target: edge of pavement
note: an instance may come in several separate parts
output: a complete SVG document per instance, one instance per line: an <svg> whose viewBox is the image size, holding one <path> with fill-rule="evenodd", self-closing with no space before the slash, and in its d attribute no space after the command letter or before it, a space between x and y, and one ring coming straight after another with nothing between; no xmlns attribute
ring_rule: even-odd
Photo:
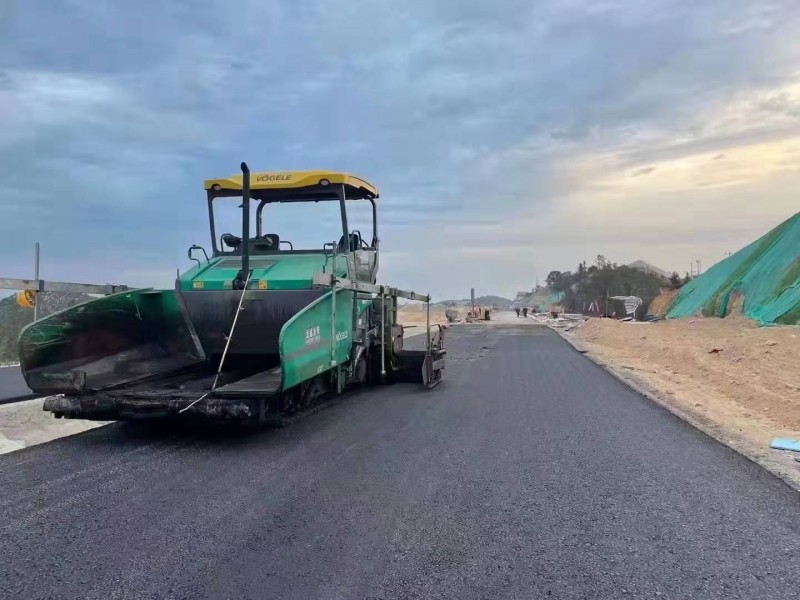
<svg viewBox="0 0 800 600"><path fill-rule="evenodd" d="M778 478L795 490L800 492L800 474L792 453L777 457L755 453L747 443L732 436L716 422L707 418L702 418L683 409L670 402L664 393L629 372L616 367L593 354L587 345L567 332L551 327L554 331L574 349L627 387L703 433L759 466Z"/></svg>
<svg viewBox="0 0 800 600"><path fill-rule="evenodd" d="M0 405L0 455L24 449L81 433L108 424L108 422L88 421L77 419L56 419L49 413L43 410L43 402L46 397L34 395L31 399Z"/></svg>

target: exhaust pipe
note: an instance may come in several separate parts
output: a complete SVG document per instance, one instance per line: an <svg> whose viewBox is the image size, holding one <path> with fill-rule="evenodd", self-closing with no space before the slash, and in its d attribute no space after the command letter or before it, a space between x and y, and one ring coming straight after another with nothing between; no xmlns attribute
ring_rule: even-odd
<svg viewBox="0 0 800 600"><path fill-rule="evenodd" d="M242 190L242 251L242 266L233 283L234 289L244 289L249 278L250 273L249 264L249 255L250 251L249 238L249 226L250 214L249 210L250 200L250 170L246 163L242 162L240 165L243 177Z"/></svg>

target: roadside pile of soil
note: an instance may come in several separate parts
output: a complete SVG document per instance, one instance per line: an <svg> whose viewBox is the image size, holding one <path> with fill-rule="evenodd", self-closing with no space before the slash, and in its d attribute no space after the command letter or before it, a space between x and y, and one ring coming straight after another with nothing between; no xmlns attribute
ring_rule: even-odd
<svg viewBox="0 0 800 600"><path fill-rule="evenodd" d="M630 377L656 392L665 403L704 425L707 431L759 461L776 455L768 447L772 437L800 437L800 328L795 326L760 327L744 317L732 316L724 319L712 318L678 319L646 324L626 323L604 319L592 319L571 333L584 344L591 356L626 377Z"/></svg>
<svg viewBox="0 0 800 600"><path fill-rule="evenodd" d="M400 323L405 326L418 325L424 325L426 322L426 316L425 305L422 303L409 303L398 308L398 319ZM431 324L446 324L448 321L445 313L446 310L444 306L431 305L430 310L430 320Z"/></svg>
<svg viewBox="0 0 800 600"><path fill-rule="evenodd" d="M425 305L421 303L409 303L398 308L398 317L399 323L405 326L425 325L426 321L426 316ZM447 307L440 305L431 305L430 310L430 320L431 324L448 324L447 312L455 313L455 321L458 322L465 320L468 316L470 311L470 307ZM479 308L481 316L487 307L480 306ZM491 310L492 315L496 312L493 308Z"/></svg>

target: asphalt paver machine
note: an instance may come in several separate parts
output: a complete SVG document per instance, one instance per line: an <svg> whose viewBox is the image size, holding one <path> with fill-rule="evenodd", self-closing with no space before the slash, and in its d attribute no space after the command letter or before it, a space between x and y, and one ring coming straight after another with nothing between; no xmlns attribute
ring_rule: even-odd
<svg viewBox="0 0 800 600"><path fill-rule="evenodd" d="M323 171L251 173L243 162L241 175L205 181L211 237L211 255L198 245L190 247L188 257L197 264L177 277L174 290L137 289L100 298L48 316L25 327L19 338L20 363L27 383L34 392L49 395L43 407L58 417L107 420L157 416L194 415L259 423L280 419L318 403L321 398L340 393L352 386L396 381L417 382L429 388L440 382L446 359L441 327L430 325L430 296L378 284L379 249L376 187L359 178L345 173ZM318 248L300 249L276 233L265 233L264 208L273 203L308 203L310 210L319 201L338 202L342 236ZM419 335L416 350L405 347L404 327L397 320L400 299L425 302L428 316L424 337ZM241 235L226 232L217 237L215 204L241 201ZM348 228L347 205L354 200L371 203L373 232L370 239ZM255 220L255 233L251 234L251 212Z"/></svg>

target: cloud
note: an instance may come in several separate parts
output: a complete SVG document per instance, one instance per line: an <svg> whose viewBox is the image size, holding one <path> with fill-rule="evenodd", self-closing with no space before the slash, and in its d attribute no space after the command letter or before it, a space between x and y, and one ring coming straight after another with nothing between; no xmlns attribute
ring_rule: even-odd
<svg viewBox="0 0 800 600"><path fill-rule="evenodd" d="M636 170L631 176L634 177L638 177L640 176L649 174L656 170L657 167L653 166L647 166L649 167L644 167Z"/></svg>
<svg viewBox="0 0 800 600"><path fill-rule="evenodd" d="M532 285L536 274L567 267L602 250L615 261L630 255L669 268L694 246L710 259L785 216L796 181L795 141L800 135L800 17L792 0L626 1L557 0L507 3L337 0L330 2L245 1L232 10L229 3L145 2L127 5L109 0L78 0L50 7L22 6L8 16L0 43L0 199L0 233L8 247L0 258L2 272L28 262L31 243L43 240L50 267L84 280L102 273L87 265L86 256L98 256L139 278L184 265L185 247L208 238L202 179L234 172L243 158L258 169L333 168L363 174L381 189L382 280L451 295L474 284L488 292L512 292ZM655 254L638 257L649 239ZM727 230L732 238L708 244Z"/></svg>
<svg viewBox="0 0 800 600"><path fill-rule="evenodd" d="M98 79L56 73L7 71L0 74L0 109L5 116L3 120L4 126L0 132L0 144L18 143L33 139L40 128L66 125L71 126L86 124L97 118L97 110L124 101L124 95L112 85Z"/></svg>

